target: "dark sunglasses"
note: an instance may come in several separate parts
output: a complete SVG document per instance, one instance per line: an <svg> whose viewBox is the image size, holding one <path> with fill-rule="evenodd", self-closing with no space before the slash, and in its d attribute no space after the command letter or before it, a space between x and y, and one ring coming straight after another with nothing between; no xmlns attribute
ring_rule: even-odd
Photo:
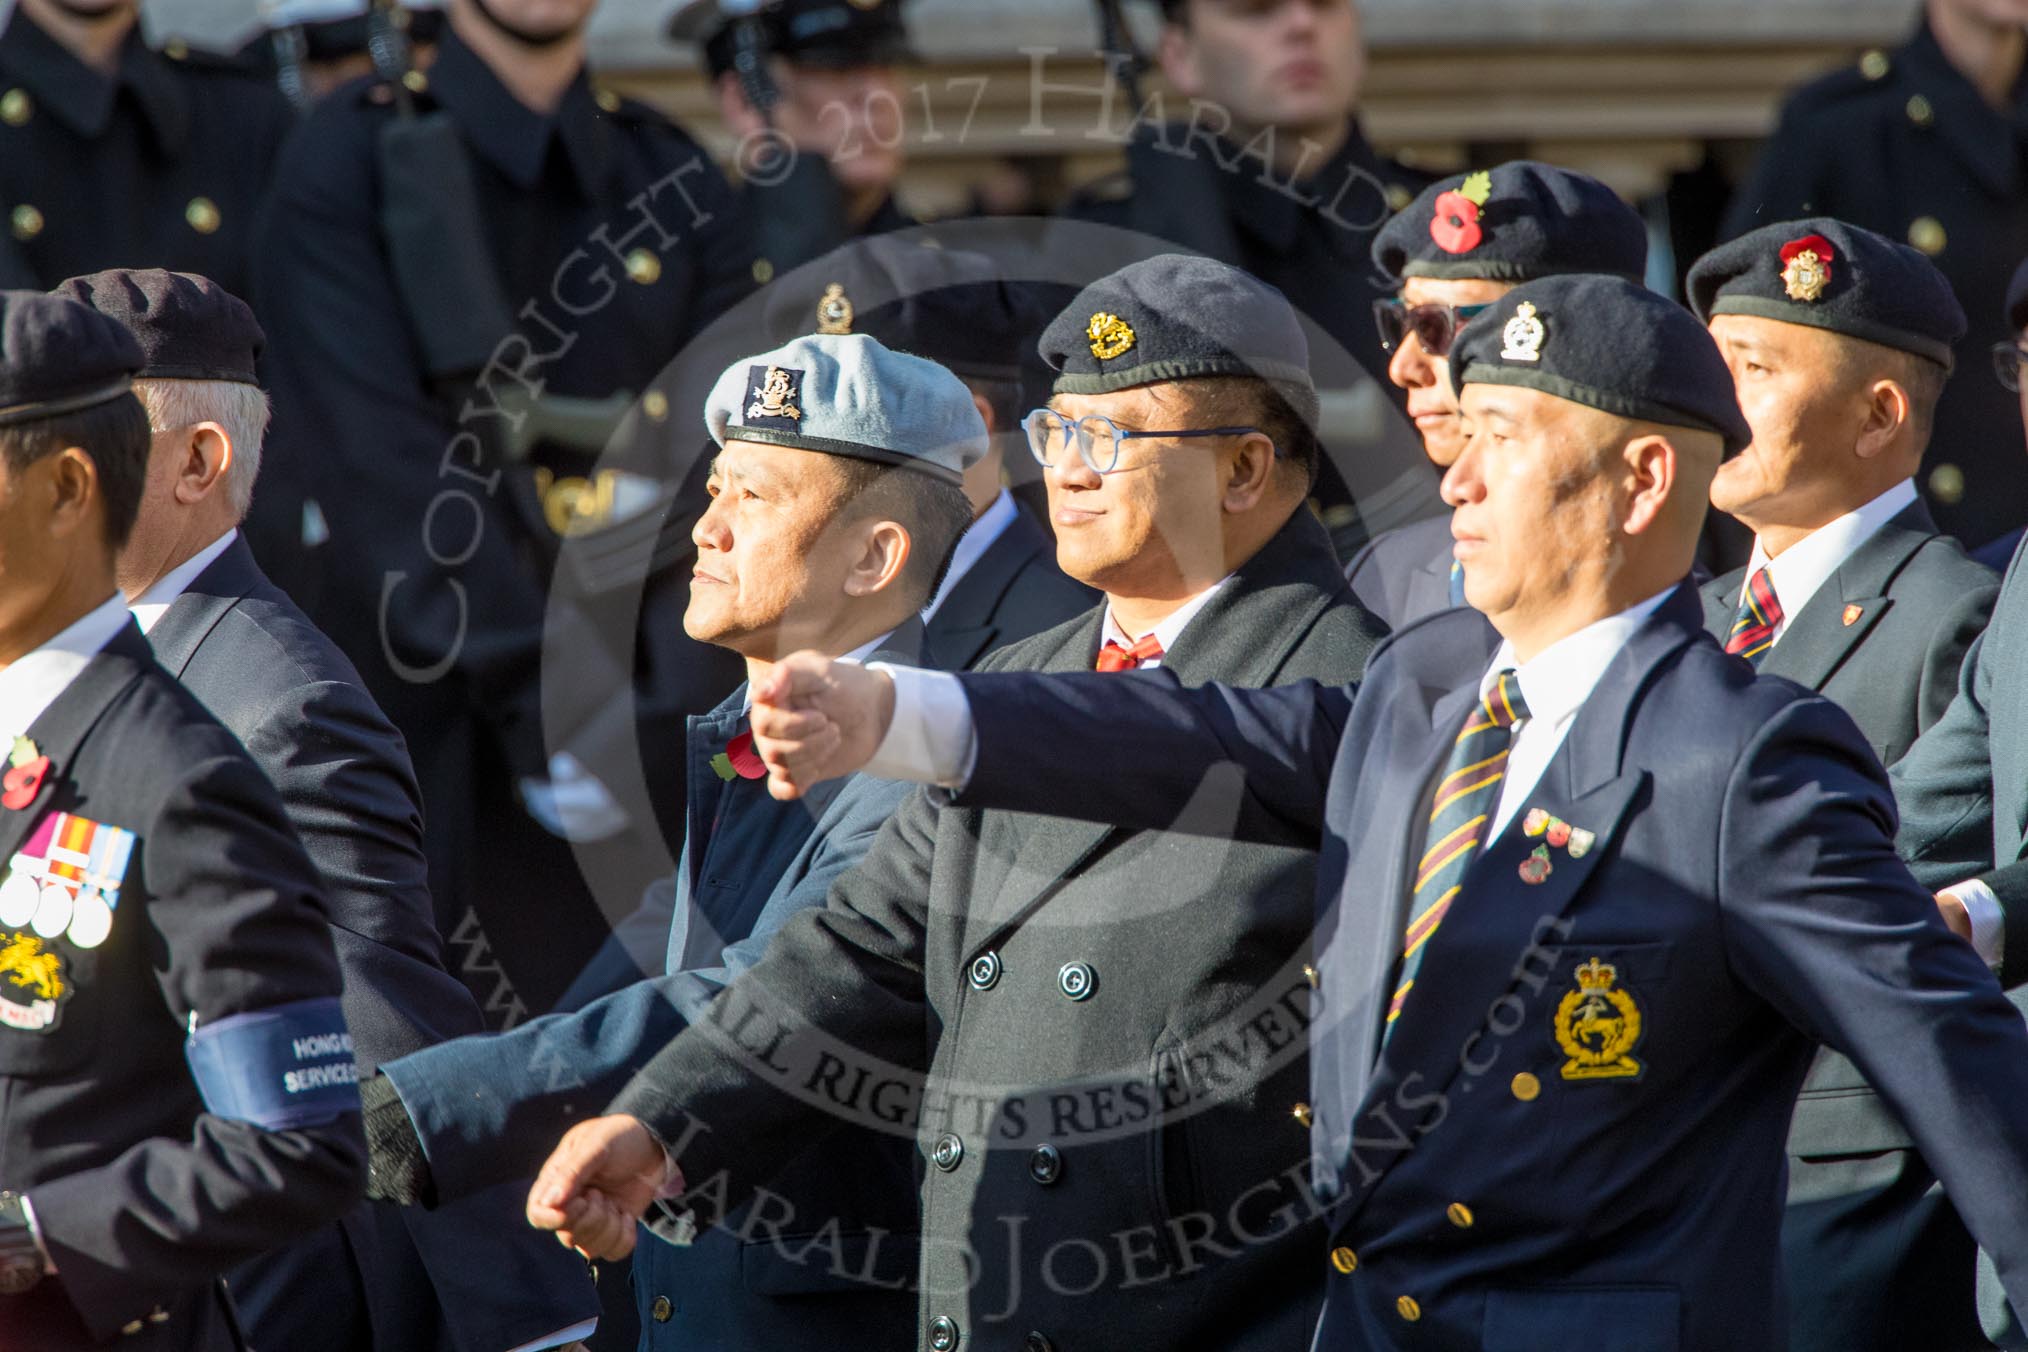
<svg viewBox="0 0 2028 1352"><path fill-rule="evenodd" d="M2021 345L2011 342L2004 341L1994 345L1991 351L1994 372L2001 385L2010 391L2018 392L2022 386L2022 368L2028 365L2028 345Z"/></svg>
<svg viewBox="0 0 2028 1352"><path fill-rule="evenodd" d="M1435 302L1411 306L1397 298L1387 298L1374 301L1373 312L1383 351L1393 352L1407 335L1413 334L1425 352L1432 357L1446 357L1459 329L1470 319L1488 308L1491 303L1456 306Z"/></svg>

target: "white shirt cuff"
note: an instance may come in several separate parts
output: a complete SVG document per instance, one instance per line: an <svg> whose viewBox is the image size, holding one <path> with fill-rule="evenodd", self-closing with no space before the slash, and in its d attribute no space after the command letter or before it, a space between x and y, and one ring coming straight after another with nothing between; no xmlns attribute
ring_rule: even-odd
<svg viewBox="0 0 2028 1352"><path fill-rule="evenodd" d="M539 1352L543 1349L563 1347L589 1338L596 1329L598 1320L594 1318L519 1345L508 1352Z"/></svg>
<svg viewBox="0 0 2028 1352"><path fill-rule="evenodd" d="M949 673L875 662L868 668L886 673L894 685L894 711L887 733L862 772L874 777L936 785L957 791L969 782L977 756L975 727L961 682Z"/></svg>
<svg viewBox="0 0 2028 1352"><path fill-rule="evenodd" d="M2004 946L2005 914L1997 896L1987 884L1977 879L1971 879L1943 890L1958 899L1965 906L1972 933L1971 942L1979 957L1990 967L1999 968Z"/></svg>

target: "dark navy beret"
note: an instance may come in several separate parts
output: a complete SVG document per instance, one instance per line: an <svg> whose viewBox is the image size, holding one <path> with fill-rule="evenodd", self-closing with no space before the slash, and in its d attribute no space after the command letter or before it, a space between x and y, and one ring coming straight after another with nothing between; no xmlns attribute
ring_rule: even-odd
<svg viewBox="0 0 2028 1352"><path fill-rule="evenodd" d="M757 6L746 0L691 0L672 17L667 33L675 41L696 43L703 48L706 64L713 78L734 68L735 48L732 20L757 8L768 51L801 64L841 68L896 63L913 59L901 13L901 0L765 0Z"/></svg>
<svg viewBox="0 0 2028 1352"><path fill-rule="evenodd" d="M40 291L0 291L0 425L12 425L57 416L111 401L130 392L132 375L142 366L143 354L135 338L119 323L74 300Z"/></svg>
<svg viewBox="0 0 2028 1352"><path fill-rule="evenodd" d="M1526 387L1622 417L1716 432L1724 438L1728 455L1746 446L1752 435L1737 403L1732 376L1711 334L1678 304L1621 277L1575 275L1541 279L1515 288L1463 329L1450 356L1450 372L1456 387L1481 382Z"/></svg>
<svg viewBox="0 0 2028 1352"><path fill-rule="evenodd" d="M1705 254L1691 267L1686 286L1690 304L1702 321L1723 314L1739 314L1815 327L1903 350L1949 366L1953 347L1966 331L1966 317L1947 280L1924 253L1871 231L1832 218L1821 217L1764 225Z"/></svg>
<svg viewBox="0 0 2028 1352"><path fill-rule="evenodd" d="M1055 374L1055 393L1101 394L1145 384L1220 376L1250 376L1270 382L1306 422L1315 427L1319 401L1310 372L1308 344L1295 312L1281 292L1235 267L1202 257L1169 253L1137 262L1087 285L1044 330L1038 349Z"/></svg>
<svg viewBox="0 0 2028 1352"><path fill-rule="evenodd" d="M145 360L136 374L144 378L206 379L258 384L255 361L264 344L264 335L248 305L216 283L199 275L155 269L115 269L64 281L53 292L86 305L126 327L139 343Z"/></svg>
<svg viewBox="0 0 2028 1352"><path fill-rule="evenodd" d="M2024 260L2014 274L2008 290L2006 302L2006 313L2009 324L2017 332L2028 328L2028 260Z"/></svg>
<svg viewBox="0 0 2028 1352"><path fill-rule="evenodd" d="M874 235L847 245L809 266L777 279L767 287L764 324L770 341L779 344L806 334L867 334L892 350L926 357L967 378L1015 381L1032 366L1036 342L1051 316L1032 287L1006 279L988 256Z"/></svg>
<svg viewBox="0 0 2028 1352"><path fill-rule="evenodd" d="M1534 161L1511 161L1479 173L1453 176L1433 184L1383 226L1372 246L1373 261L1392 278L1479 279L1517 282L1570 273L1607 273L1638 281L1645 273L1648 239L1644 220L1604 183L1586 175Z"/></svg>

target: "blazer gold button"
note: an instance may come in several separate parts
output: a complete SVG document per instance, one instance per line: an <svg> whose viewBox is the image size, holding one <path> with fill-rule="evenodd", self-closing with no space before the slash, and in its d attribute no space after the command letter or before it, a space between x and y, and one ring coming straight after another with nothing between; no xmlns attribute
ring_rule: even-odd
<svg viewBox="0 0 2028 1352"><path fill-rule="evenodd" d="M1059 986L1062 993L1072 1001L1082 1001L1090 997L1095 987L1095 973L1089 965L1081 962L1073 962L1064 965L1059 972Z"/></svg>
<svg viewBox="0 0 2028 1352"><path fill-rule="evenodd" d="M1934 113L1931 104L1924 96L1918 94L1909 98L1905 106L1905 111L1908 118L1916 127L1929 128L1934 123Z"/></svg>
<svg viewBox="0 0 2028 1352"><path fill-rule="evenodd" d="M1292 1108L1292 1115L1299 1124L1306 1128L1310 1127L1314 1120L1314 1113L1310 1105L1306 1103L1299 1102Z"/></svg>
<svg viewBox="0 0 2028 1352"><path fill-rule="evenodd" d="M773 279L775 272L775 268L771 260L764 258L757 258L751 266L751 274L755 283L764 285Z"/></svg>
<svg viewBox="0 0 2028 1352"><path fill-rule="evenodd" d="M626 254L625 267L629 279L640 285L651 285L658 281L662 273L662 265L658 256L651 249L637 248Z"/></svg>
<svg viewBox="0 0 2028 1352"><path fill-rule="evenodd" d="M1341 1274L1350 1274L1357 1270L1358 1260L1355 1251L1345 1246L1336 1246L1330 1252L1330 1259L1333 1267Z"/></svg>
<svg viewBox="0 0 2028 1352"><path fill-rule="evenodd" d="M166 1323L170 1317L169 1313L164 1309L158 1306L147 1315L147 1321L151 1323Z"/></svg>
<svg viewBox="0 0 2028 1352"><path fill-rule="evenodd" d="M1947 235L1942 223L1932 216L1922 216L1912 221L1907 232L1908 242L1925 255L1935 256L1944 251L1947 243Z"/></svg>
<svg viewBox="0 0 2028 1352"><path fill-rule="evenodd" d="M1409 1296L1403 1295L1397 1299L1396 1308L1401 1318L1408 1322L1417 1322L1421 1317L1421 1310L1418 1302Z"/></svg>
<svg viewBox="0 0 2028 1352"><path fill-rule="evenodd" d="M122 1326L120 1332L124 1335L130 1336L140 1333L145 1326L142 1320L136 1319Z"/></svg>
<svg viewBox="0 0 2028 1352"><path fill-rule="evenodd" d="M203 196L193 197L186 207L185 218L189 226L198 233L208 235L215 233L219 228L222 220L220 211L212 200Z"/></svg>
<svg viewBox="0 0 2028 1352"><path fill-rule="evenodd" d="M1462 1203L1451 1203L1446 1210L1446 1216L1450 1223L1461 1229L1470 1229L1476 1221L1474 1215L1469 1207Z"/></svg>
<svg viewBox="0 0 2028 1352"><path fill-rule="evenodd" d="M1877 49L1872 49L1863 54L1859 62L1859 69L1866 79L1876 81L1885 77L1891 69L1890 59L1884 51Z"/></svg>
<svg viewBox="0 0 2028 1352"><path fill-rule="evenodd" d="M1036 1183L1046 1186L1054 1184L1061 1176L1063 1165L1061 1155L1055 1147L1046 1144L1037 1147L1030 1156L1028 1167L1031 1177Z"/></svg>
<svg viewBox="0 0 2028 1352"><path fill-rule="evenodd" d="M928 1333L928 1345L932 1352L950 1352L958 1346L960 1339L959 1329L953 1320L946 1316L939 1316L930 1321Z"/></svg>
<svg viewBox="0 0 2028 1352"><path fill-rule="evenodd" d="M988 950L974 958L968 969L968 982L974 989L983 991L992 988L1000 978L1002 967L1001 960L996 951Z"/></svg>
<svg viewBox="0 0 2028 1352"><path fill-rule="evenodd" d="M24 203L15 206L10 213L10 226L14 238L21 241L31 240L41 233L45 224L44 217L37 208L29 204Z"/></svg>
<svg viewBox="0 0 2028 1352"><path fill-rule="evenodd" d="M1516 1099L1525 1102L1531 1102L1537 1098L1541 1091L1540 1081L1533 1073L1521 1072L1514 1076L1510 1084L1511 1092Z"/></svg>
<svg viewBox="0 0 2028 1352"><path fill-rule="evenodd" d="M647 417L655 421L662 421L668 416L669 408L667 396L658 390L651 390L642 397L641 406Z"/></svg>
<svg viewBox="0 0 2028 1352"><path fill-rule="evenodd" d="M22 126L31 119L33 112L33 100L24 89L13 88L0 95L0 121L10 126Z"/></svg>
<svg viewBox="0 0 2028 1352"><path fill-rule="evenodd" d="M1964 496L1966 484L1962 470L1954 464L1945 462L1934 467L1928 478L1928 486L1931 493L1939 502L1949 505L1959 503Z"/></svg>
<svg viewBox="0 0 2028 1352"><path fill-rule="evenodd" d="M401 82L410 92L420 94L428 91L428 78L422 71L411 69L402 75Z"/></svg>
<svg viewBox="0 0 2028 1352"><path fill-rule="evenodd" d="M667 1322L671 1319L673 1312L672 1302L665 1296L657 1296L652 1303L650 1311L653 1319L657 1322Z"/></svg>

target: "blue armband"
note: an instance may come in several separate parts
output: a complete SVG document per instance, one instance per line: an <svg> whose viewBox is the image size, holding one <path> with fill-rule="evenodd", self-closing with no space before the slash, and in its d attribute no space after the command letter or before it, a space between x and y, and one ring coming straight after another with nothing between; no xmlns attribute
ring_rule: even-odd
<svg viewBox="0 0 2028 1352"><path fill-rule="evenodd" d="M300 1001L231 1016L192 1029L185 1046L187 1063L209 1114L246 1122L274 1131L324 1123L343 1113L361 1111L353 1044L337 997Z"/></svg>

